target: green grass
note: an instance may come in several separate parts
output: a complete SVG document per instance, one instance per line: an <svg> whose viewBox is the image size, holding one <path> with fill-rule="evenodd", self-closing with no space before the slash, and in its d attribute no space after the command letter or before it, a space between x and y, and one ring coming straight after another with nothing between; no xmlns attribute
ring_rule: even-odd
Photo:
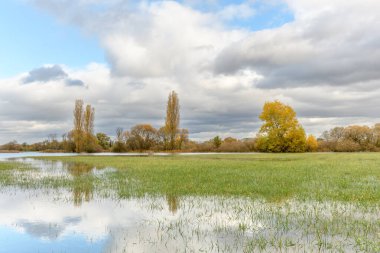
<svg viewBox="0 0 380 253"><path fill-rule="evenodd" d="M318 200L354 201L365 202L375 202L380 201L380 154L374 153L334 154L263 154L176 156L162 157L95 157L91 156L40 158L47 160L58 160L70 163L83 163L98 167L113 167L119 169L115 172L108 173L102 178L95 178L90 174L85 174L75 180L45 178L42 182L38 182L38 187L71 187L92 184L97 190L115 190L120 196L163 195L161 194L180 196L186 195L205 196L243 196L255 198L264 198L270 201L279 201L291 198ZM20 164L0 163L0 184L4 184L2 178L9 175L9 170L13 165L16 170L20 168ZM24 180L29 186L33 186L33 181ZM8 178L7 185L13 184ZM15 184L24 184L15 180Z"/></svg>
<svg viewBox="0 0 380 253"><path fill-rule="evenodd" d="M306 154L247 154L152 157L97 157L91 156L69 157L52 157L38 158L50 163L50 161L64 161L67 176L58 177L51 175L40 177L38 168L16 162L0 162L0 189L9 186L16 186L25 189L62 189L71 193L71 198L64 195L65 201L73 201L75 206L79 206L84 202L90 202L96 193L103 197L114 197L117 202L120 198L139 197L148 195L153 198L140 198L148 209L156 209L160 212L167 208L174 213L178 211L180 215L175 219L164 217L160 220L152 221L154 234L139 233L139 237L147 236L146 242L164 243L181 240L185 242L204 240L202 245L211 251L216 247L222 252L346 252L380 252L379 234L380 230L379 212L380 208L380 153L356 153L352 154L336 153L308 153ZM100 170L109 167L117 169L106 171L102 174L92 173L94 167ZM212 238L222 238L227 235L235 241L212 241ZM207 229L201 229L204 224L211 226ZM59 191L53 191L59 200ZM256 224L261 224L258 229Z"/></svg>
<svg viewBox="0 0 380 253"><path fill-rule="evenodd" d="M19 163L9 162L0 162L0 173L4 173L4 171L20 170L24 170L31 169L29 168L23 164Z"/></svg>

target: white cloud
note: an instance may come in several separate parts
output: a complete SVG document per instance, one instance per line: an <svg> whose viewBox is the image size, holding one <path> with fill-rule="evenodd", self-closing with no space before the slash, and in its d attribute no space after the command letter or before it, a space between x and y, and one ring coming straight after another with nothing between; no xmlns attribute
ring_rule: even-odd
<svg viewBox="0 0 380 253"><path fill-rule="evenodd" d="M74 237L77 241L81 239L96 244L90 246L97 247L100 252L122 252L126 250L134 252L170 251L175 252L182 250L184 245L197 251L205 250L209 252L214 250L213 245L217 242L221 247L226 246L231 247L233 243L242 247L245 241L249 239L252 233L259 232L267 227L266 217L252 220L252 217L261 217L259 213L264 213L271 207L262 201L252 201L247 199L199 198L194 197L180 198L169 197L130 199L103 199L96 196L96 200L83 201L80 206L74 206L72 202L73 198L80 196L80 192L75 192L40 190L18 191L7 189L9 191L0 193L0 226L4 235L18 233L18 246L10 242L9 246L16 251L22 249L24 240L32 241L36 251L41 243L49 243L51 248L58 247ZM217 228L223 228L227 231L232 231L222 241ZM242 223L248 225L245 233L236 233ZM75 250L79 245L82 251L86 245L73 243L70 247ZM252 208L236 211L235 205L247 206ZM200 233L201 237L194 236L194 231ZM24 233L28 236L19 236Z"/></svg>
<svg viewBox="0 0 380 253"><path fill-rule="evenodd" d="M229 5L224 8L219 12L217 13L217 17L228 20L239 19L245 19L253 16L256 12L255 10L250 3L245 3L233 5Z"/></svg>
<svg viewBox="0 0 380 253"><path fill-rule="evenodd" d="M44 131L33 132L33 125L53 126L60 123L59 134L71 125L72 106L76 98L82 98L96 107L96 130L113 134L115 127L128 128L137 123L152 123L157 127L163 123L167 93L174 89L179 92L182 110L182 125L190 129L192 138L211 138L213 134L232 135L239 137L253 136L259 126L258 117L263 103L268 100L279 99L292 105L307 124L306 130L317 135L328 126L320 121L307 121L307 119L320 118L330 122L329 118L339 118L339 124L349 124L353 117L360 118L362 123L375 122L377 118L377 98L379 94L380 36L379 2L373 0L359 1L314 1L286 0L296 19L280 27L255 32L226 26L223 21L239 16L255 15L258 10L252 8L249 1L220 8L215 12L203 12L191 7L199 4L187 1L183 4L172 1L135 2L125 1L106 1L33 0L35 5L55 15L58 19L97 37L104 49L111 68L94 63L83 69L72 69L68 66L60 66L71 80L81 80L86 86L67 86L64 80L49 80L43 83L21 84L27 73L5 80L0 80L0 119L6 127L1 130L0 142L16 139L34 140L49 134ZM24 135L18 137L18 132L13 130L8 123L28 121ZM211 1L210 6L219 3Z"/></svg>

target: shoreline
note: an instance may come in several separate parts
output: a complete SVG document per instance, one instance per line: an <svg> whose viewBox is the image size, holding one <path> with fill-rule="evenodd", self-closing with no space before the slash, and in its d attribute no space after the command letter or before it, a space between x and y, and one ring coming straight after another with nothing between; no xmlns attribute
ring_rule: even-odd
<svg viewBox="0 0 380 253"><path fill-rule="evenodd" d="M5 154L12 153L20 153L23 151L9 150L0 150L0 153L7 153Z"/></svg>

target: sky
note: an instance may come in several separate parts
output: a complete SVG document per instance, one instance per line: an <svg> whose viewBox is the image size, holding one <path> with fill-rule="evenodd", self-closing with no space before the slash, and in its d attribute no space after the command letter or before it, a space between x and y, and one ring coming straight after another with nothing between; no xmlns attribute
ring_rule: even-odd
<svg viewBox="0 0 380 253"><path fill-rule="evenodd" d="M324 131L333 127L354 124L371 125L380 121L380 15L380 2L376 0L182 0L174 1L84 0L2 0L0 7L0 143L16 140L21 143L45 140L49 134L61 135L72 128L72 112L75 99L82 99L96 108L95 130L113 136L117 127L128 129L139 123L149 123L158 128L164 123L167 96L172 89L178 92L181 106L181 127L190 129L190 139L206 140L218 135L222 137L233 136L238 138L255 137L261 123L258 117L266 101L279 100L292 106L307 133L318 136Z"/></svg>

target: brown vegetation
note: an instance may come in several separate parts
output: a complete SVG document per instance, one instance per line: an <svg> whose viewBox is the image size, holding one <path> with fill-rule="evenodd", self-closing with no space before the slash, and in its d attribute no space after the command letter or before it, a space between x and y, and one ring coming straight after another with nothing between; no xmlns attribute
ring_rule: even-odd
<svg viewBox="0 0 380 253"><path fill-rule="evenodd" d="M346 152L371 151L380 151L380 124L376 124L376 125L372 127L364 126L358 126L356 125L344 127L336 127L328 131L324 132L318 142L319 146L319 151Z"/></svg>

